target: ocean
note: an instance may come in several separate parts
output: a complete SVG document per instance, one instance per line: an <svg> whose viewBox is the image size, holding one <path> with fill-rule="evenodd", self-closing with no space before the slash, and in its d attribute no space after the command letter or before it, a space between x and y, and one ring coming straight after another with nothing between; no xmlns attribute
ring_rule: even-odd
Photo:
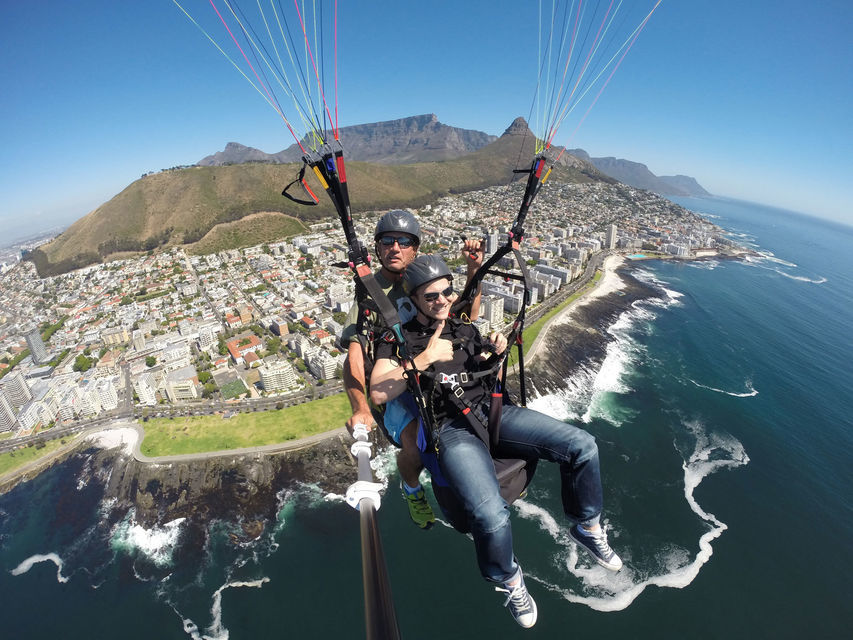
<svg viewBox="0 0 853 640"><path fill-rule="evenodd" d="M539 621L531 631L521 630L501 607L503 600L479 577L470 540L441 524L424 533L411 526L397 492L391 452L381 454L378 472L390 481L378 515L402 638L427 639L594 636L636 638L848 638L853 624L853 505L853 364L853 228L804 215L726 199L678 199L679 203L707 216L758 254L745 260L632 261L632 274L662 291L662 298L637 303L606 330L612 339L601 367L566 381L565 392L534 400L531 406L580 423L596 436L601 451L606 525L626 568L612 575L578 555L562 518L556 469L541 464L528 496L513 507L515 549L539 608ZM87 456L76 456L0 497L0 591L4 638L234 639L364 637L358 516L341 499L309 486L281 491L279 516L258 541L232 543L237 523L211 522L206 537L192 538L179 520L156 530L142 529L130 516L118 517L99 483L80 483L79 474L89 463Z"/></svg>

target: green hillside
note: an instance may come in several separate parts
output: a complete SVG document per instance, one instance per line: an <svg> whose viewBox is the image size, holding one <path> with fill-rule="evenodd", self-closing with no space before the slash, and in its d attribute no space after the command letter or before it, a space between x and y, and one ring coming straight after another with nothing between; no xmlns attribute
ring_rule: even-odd
<svg viewBox="0 0 853 640"><path fill-rule="evenodd" d="M280 195L282 188L294 179L300 165L242 164L227 166L177 169L146 176L134 182L112 199L76 222L57 238L29 254L42 276L61 273L93 263L109 260L111 256L182 245L195 254L278 240L302 231L297 221L309 222L332 215L335 211L317 183L312 186L320 199L320 206L296 205ZM402 165L386 165L358 162L346 163L353 212L359 212L400 207L420 207L442 196L508 183L518 158L533 158L533 138L523 126L508 130L501 138L478 151L453 160ZM611 181L589 164L565 155L566 161L555 169L554 181ZM253 215L264 212L265 216L260 219Z"/></svg>

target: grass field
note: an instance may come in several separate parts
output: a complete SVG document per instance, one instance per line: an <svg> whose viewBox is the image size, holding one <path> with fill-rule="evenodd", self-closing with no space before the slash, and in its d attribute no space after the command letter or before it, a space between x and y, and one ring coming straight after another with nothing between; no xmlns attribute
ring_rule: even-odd
<svg viewBox="0 0 853 640"><path fill-rule="evenodd" d="M152 419L144 424L145 437L140 449L143 454L151 457L208 452L267 445L296 439L340 428L351 415L350 407L346 394L341 393L325 398L280 410L239 413L227 420L219 416L194 416L171 419L166 418Z"/></svg>
<svg viewBox="0 0 853 640"><path fill-rule="evenodd" d="M530 348L547 322L567 306L596 286L603 274L599 269L594 275L591 281L572 295L565 301L547 313L541 318L524 330L523 335L523 343L526 350ZM517 350L513 348L508 359L510 368L517 364Z"/></svg>
<svg viewBox="0 0 853 640"><path fill-rule="evenodd" d="M25 447L12 452L0 454L0 475L13 471L33 461L46 456L54 452L68 442L68 439L63 438L50 441L42 448L30 447Z"/></svg>

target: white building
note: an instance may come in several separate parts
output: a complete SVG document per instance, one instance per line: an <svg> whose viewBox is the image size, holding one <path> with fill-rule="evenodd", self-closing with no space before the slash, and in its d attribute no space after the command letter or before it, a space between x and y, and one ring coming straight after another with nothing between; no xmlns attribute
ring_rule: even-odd
<svg viewBox="0 0 853 640"><path fill-rule="evenodd" d="M164 348L162 352L163 365L166 370L171 371L181 369L190 365L190 349L186 342L179 342L169 345Z"/></svg>
<svg viewBox="0 0 853 640"><path fill-rule="evenodd" d="M80 411L80 389L76 386L72 386L65 392L59 405L59 415L64 420L73 420Z"/></svg>
<svg viewBox="0 0 853 640"><path fill-rule="evenodd" d="M27 429L33 429L40 421L40 416L38 408L39 403L35 402L29 402L22 408L17 417L18 421L22 428Z"/></svg>
<svg viewBox="0 0 853 640"><path fill-rule="evenodd" d="M607 229L605 239L605 247L611 250L616 247L617 233L617 226L614 224L610 224Z"/></svg>
<svg viewBox="0 0 853 640"><path fill-rule="evenodd" d="M495 329L503 326L504 320L504 300L500 297L492 295L482 296L481 302L482 318L489 323L490 328Z"/></svg>
<svg viewBox="0 0 853 640"><path fill-rule="evenodd" d="M197 371L190 365L177 370L172 371L167 374L165 387L168 398L172 402L195 399L199 397L197 386Z"/></svg>
<svg viewBox="0 0 853 640"><path fill-rule="evenodd" d="M310 371L315 377L328 380L334 378L335 373L337 366L337 362L329 353L324 350L319 350L316 354L309 358L307 364Z"/></svg>
<svg viewBox="0 0 853 640"><path fill-rule="evenodd" d="M19 370L15 370L5 376L0 383L0 395L4 395L10 404L15 410L19 409L32 399L32 394L24 377Z"/></svg>
<svg viewBox="0 0 853 640"><path fill-rule="evenodd" d="M97 381L95 388L101 406L103 410L108 411L116 409L118 405L118 395L114 384L111 379L104 378Z"/></svg>
<svg viewBox="0 0 853 640"><path fill-rule="evenodd" d="M0 393L0 432L9 431L13 429L16 423L16 418L14 410L4 395Z"/></svg>
<svg viewBox="0 0 853 640"><path fill-rule="evenodd" d="M259 369L260 379L264 390L269 391L276 391L293 387L296 385L297 381L295 372L291 364L286 361L279 361L271 364L266 364Z"/></svg>
<svg viewBox="0 0 853 640"><path fill-rule="evenodd" d="M134 391L139 399L139 403L145 405L155 405L157 401L156 398L157 385L153 376L149 373L143 373L133 382Z"/></svg>

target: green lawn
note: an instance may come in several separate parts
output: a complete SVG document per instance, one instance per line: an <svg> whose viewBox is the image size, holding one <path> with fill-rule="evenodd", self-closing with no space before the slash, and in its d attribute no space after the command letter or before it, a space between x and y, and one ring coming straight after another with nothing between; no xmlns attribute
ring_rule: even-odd
<svg viewBox="0 0 853 640"><path fill-rule="evenodd" d="M564 309L564 308L596 286L602 276L602 271L598 270L594 275L591 281L572 295L565 301L547 313L541 318L531 325L525 328L523 332L523 342L525 351L530 348L546 323L553 317ZM510 368L517 364L517 349L512 349L508 359Z"/></svg>
<svg viewBox="0 0 853 640"><path fill-rule="evenodd" d="M31 447L25 447L12 452L0 454L0 476L23 466L28 463L52 453L69 441L66 437L47 442L45 446L41 448Z"/></svg>
<svg viewBox="0 0 853 640"><path fill-rule="evenodd" d="M145 436L140 452L149 457L207 452L267 445L300 438L342 427L351 414L349 403L346 394L341 393L325 398L280 410L239 413L227 420L219 416L194 416L171 419L166 418L152 419L144 424Z"/></svg>

